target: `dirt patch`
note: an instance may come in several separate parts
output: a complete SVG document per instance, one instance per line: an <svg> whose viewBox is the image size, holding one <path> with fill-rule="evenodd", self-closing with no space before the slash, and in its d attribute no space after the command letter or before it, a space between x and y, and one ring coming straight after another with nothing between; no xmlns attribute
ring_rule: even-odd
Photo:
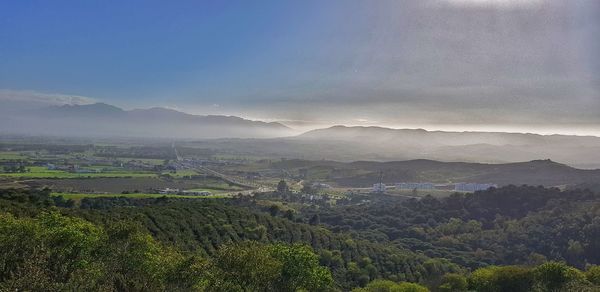
<svg viewBox="0 0 600 292"><path fill-rule="evenodd" d="M200 178L191 180L183 179L175 179L153 178L104 178L82 179L46 179L30 180L21 182L35 188L48 187L57 192L94 192L119 193L126 191L152 192L155 190L167 188L187 189L206 188L214 185L224 183L217 178Z"/></svg>

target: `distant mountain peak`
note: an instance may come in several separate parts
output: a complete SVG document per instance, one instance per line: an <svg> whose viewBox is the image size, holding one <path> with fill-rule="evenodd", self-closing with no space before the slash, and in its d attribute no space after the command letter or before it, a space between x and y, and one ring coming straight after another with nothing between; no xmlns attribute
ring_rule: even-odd
<svg viewBox="0 0 600 292"><path fill-rule="evenodd" d="M106 103L98 102L99 103L85 104L67 104L59 106L55 106L53 107L58 107L64 109L99 109L115 111L122 111L124 110L120 108Z"/></svg>
<svg viewBox="0 0 600 292"><path fill-rule="evenodd" d="M94 104L50 106L13 117L13 119L24 119L31 125L27 127L28 131L37 131L45 133L50 133L85 136L128 136L170 138L201 138L205 139L216 138L268 138L290 136L292 130L286 126L278 123L249 120L235 116L213 115L195 115L163 107L155 107L144 109L124 110L118 107L105 103L92 103ZM33 122L37 119L44 119L37 122ZM13 131L14 127L8 129Z"/></svg>
<svg viewBox="0 0 600 292"><path fill-rule="evenodd" d="M122 114L126 111L118 107L109 104L103 103L94 103L92 104L85 104L81 105L77 104L67 104L59 106L51 106L43 110L48 114L57 116L66 115L64 116L73 115L78 116L82 115L93 116L98 116L109 115L113 116L117 114Z"/></svg>
<svg viewBox="0 0 600 292"><path fill-rule="evenodd" d="M550 159L536 159L538 160L533 160L528 163L530 163L532 164L552 166L564 166L568 167L567 165L554 161Z"/></svg>

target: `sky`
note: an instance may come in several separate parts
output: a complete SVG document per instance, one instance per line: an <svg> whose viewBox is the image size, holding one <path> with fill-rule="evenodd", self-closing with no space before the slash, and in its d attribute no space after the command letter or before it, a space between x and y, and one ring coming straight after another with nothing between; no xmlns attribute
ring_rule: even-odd
<svg viewBox="0 0 600 292"><path fill-rule="evenodd" d="M22 1L0 2L0 99L45 100L60 103L106 102L128 109L161 106L196 114L224 114L269 121L280 121L299 129L341 124L453 130L473 130L600 135L600 0L428 0L360 1L349 0L231 1Z"/></svg>

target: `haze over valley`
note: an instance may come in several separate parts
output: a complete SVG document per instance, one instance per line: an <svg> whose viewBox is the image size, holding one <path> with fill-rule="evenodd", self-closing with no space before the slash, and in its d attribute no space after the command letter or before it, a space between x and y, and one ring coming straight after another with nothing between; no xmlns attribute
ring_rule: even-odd
<svg viewBox="0 0 600 292"><path fill-rule="evenodd" d="M119 1L23 0L0 3L0 291L395 292L600 292L600 6L598 0L276 0Z"/></svg>
<svg viewBox="0 0 600 292"><path fill-rule="evenodd" d="M232 116L212 115L193 115L170 109L155 107L147 109L124 110L106 103L50 105L39 104L35 105L29 104L3 110L0 132L5 134L101 138L128 138L133 140L140 138L168 139L211 149L218 149L255 155L311 159L323 159L345 161L367 160L384 161L422 159L492 163L520 162L541 159L549 159L580 168L600 168L600 138L593 136L556 135L543 135L527 133L429 131L419 129L394 129L382 127L346 126L336 126L302 132L277 122L264 122Z"/></svg>

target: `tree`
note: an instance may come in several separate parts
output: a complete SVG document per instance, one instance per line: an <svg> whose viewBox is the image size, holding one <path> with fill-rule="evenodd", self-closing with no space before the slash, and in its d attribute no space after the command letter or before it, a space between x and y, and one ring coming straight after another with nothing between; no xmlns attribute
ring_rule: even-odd
<svg viewBox="0 0 600 292"><path fill-rule="evenodd" d="M294 212L290 209L288 209L285 213L284 217L288 219L289 220L293 220L294 218Z"/></svg>
<svg viewBox="0 0 600 292"><path fill-rule="evenodd" d="M442 283L439 288L440 291L451 292L458 292L467 291L468 286L467 279L465 276L459 274L453 273L449 273L445 275L444 275L442 279Z"/></svg>
<svg viewBox="0 0 600 292"><path fill-rule="evenodd" d="M443 277L446 273L457 273L461 271L460 267L449 260L444 258L435 258L429 259L423 262L423 266L426 272L425 275L425 282L428 286L435 287L441 285L441 281Z"/></svg>
<svg viewBox="0 0 600 292"><path fill-rule="evenodd" d="M169 281L177 271L195 266L197 262L187 259L174 249L163 247L148 234L141 231L140 227L133 223L125 221L120 221L109 225L106 229L107 243L99 252L106 262L108 271L119 271L115 273L108 273L107 276L118 290L132 291L149 290L164 290L167 285L178 287L191 287L199 280L197 275L193 276L193 269L187 272L191 278L186 278L179 274L174 280L179 282L171 283Z"/></svg>
<svg viewBox="0 0 600 292"><path fill-rule="evenodd" d="M236 244L222 246L218 251L207 272L207 279L203 288L209 291L323 291L329 289L333 283L332 275L328 269L319 265L318 257L311 248L303 245L286 245L282 244L266 245L251 241Z"/></svg>
<svg viewBox="0 0 600 292"><path fill-rule="evenodd" d="M277 282L276 291L296 291L300 290L313 291L320 291L328 289L333 283L333 279L330 271L325 267L320 266L318 256L314 253L310 247L303 245L291 245L277 244L269 247L271 255L282 263L282 268L281 277Z"/></svg>
<svg viewBox="0 0 600 292"><path fill-rule="evenodd" d="M277 216L279 212L280 211L279 206L275 205L271 205L269 208L269 212L271 215L272 216Z"/></svg>
<svg viewBox="0 0 600 292"><path fill-rule="evenodd" d="M536 286L544 291L561 291L571 283L583 280L586 277L580 271L574 268L570 267L563 263L555 262L548 262L536 267L533 271L536 283Z"/></svg>
<svg viewBox="0 0 600 292"><path fill-rule="evenodd" d="M261 244L251 241L242 243L222 246L217 252L210 266L207 276L207 282L204 287L210 291L270 291L270 289L281 276L282 263L272 257L267 249Z"/></svg>
<svg viewBox="0 0 600 292"><path fill-rule="evenodd" d="M320 222L320 218L318 214L313 215L310 219L309 222L310 225L318 225Z"/></svg>
<svg viewBox="0 0 600 292"><path fill-rule="evenodd" d="M368 284L370 280L370 279L366 271L363 271L356 262L351 262L348 264L347 271L347 276L349 281L353 283L354 283L355 286L364 286Z"/></svg>
<svg viewBox="0 0 600 292"><path fill-rule="evenodd" d="M351 290L354 292L428 292L429 290L425 287L418 284L406 282L402 282L398 283L388 280L374 280L366 285L364 288L358 288Z"/></svg>
<svg viewBox="0 0 600 292"><path fill-rule="evenodd" d="M93 259L95 252L101 244L102 238L102 231L92 224L81 219L64 217L56 213L45 213L34 219L30 218L18 219L8 215L0 215L0 222L0 282L4 283L1 288L9 288L9 290L37 290L36 285L61 288L67 290L75 289L79 287L90 287L81 285L90 285L99 280L99 276L93 271L100 267Z"/></svg>
<svg viewBox="0 0 600 292"><path fill-rule="evenodd" d="M289 188L285 180L280 180L280 181L277 186L277 191L280 195L287 194L289 192Z"/></svg>
<svg viewBox="0 0 600 292"><path fill-rule="evenodd" d="M196 260L184 257L174 249L162 247L150 235L141 232L132 224L122 221L105 229L79 218L63 216L56 212L43 213L36 218L15 218L10 215L0 214L0 290L21 291L144 291L188 290L200 281L199 274L190 271L197 271L193 267L198 265ZM188 274L181 274L176 271L186 270Z"/></svg>
<svg viewBox="0 0 600 292"><path fill-rule="evenodd" d="M568 247L566 253L568 260L570 264L577 265L581 266L583 262L582 259L583 259L582 255L583 255L585 251L583 246L579 241L573 240L569 240L568 243Z"/></svg>
<svg viewBox="0 0 600 292"><path fill-rule="evenodd" d="M585 273L586 279L590 282L595 285L599 285L600 287L600 266L595 265L591 265L593 266L588 267Z"/></svg>
<svg viewBox="0 0 600 292"><path fill-rule="evenodd" d="M471 288L479 292L484 292L488 291L493 292L522 292L532 291L533 277L531 270L525 267L513 266L505 266L501 267L497 266L490 266L488 267L478 269L470 275L469 282Z"/></svg>

